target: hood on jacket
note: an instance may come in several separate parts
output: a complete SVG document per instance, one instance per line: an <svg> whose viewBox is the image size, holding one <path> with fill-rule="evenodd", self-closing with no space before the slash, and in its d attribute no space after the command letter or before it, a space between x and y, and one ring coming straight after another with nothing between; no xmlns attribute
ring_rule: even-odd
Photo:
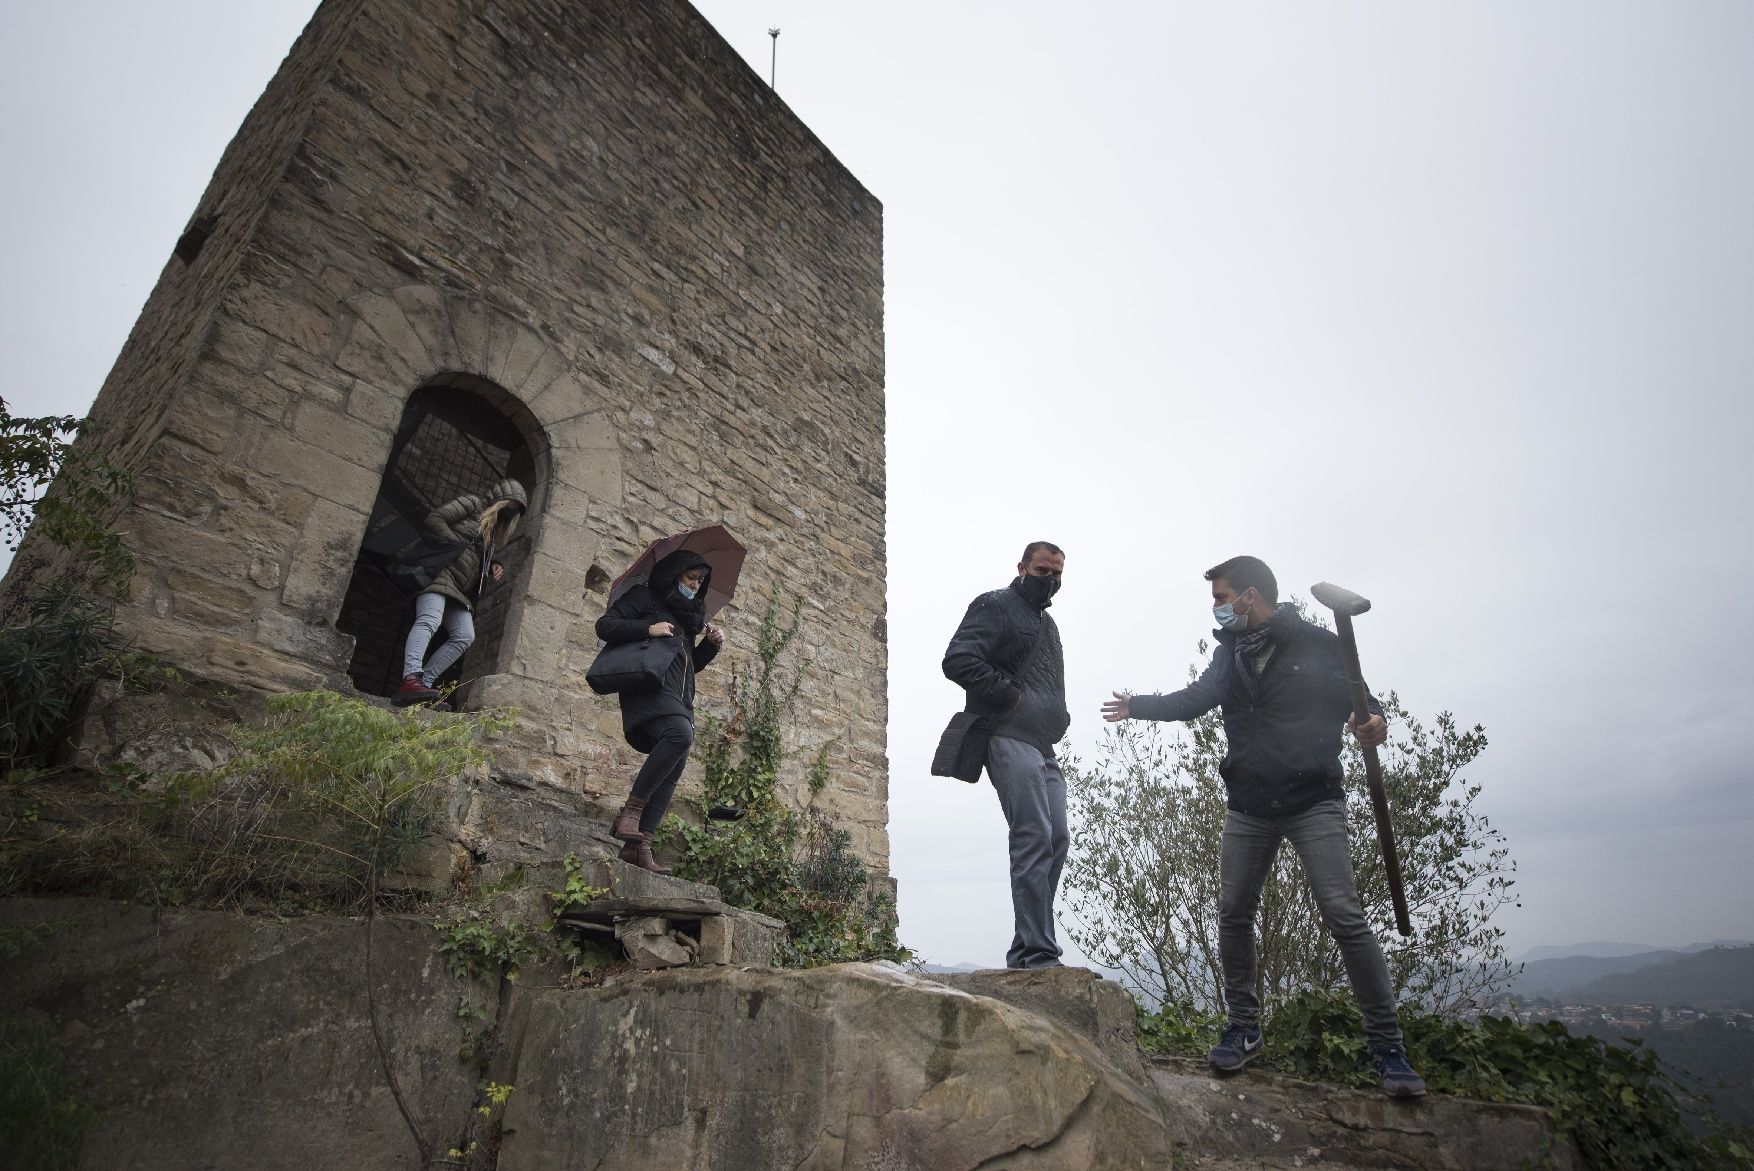
<svg viewBox="0 0 1754 1171"><path fill-rule="evenodd" d="M667 555L656 563L648 576L648 585L655 598L667 604L680 577L690 569L699 567L706 569L706 578L695 601L704 603L705 589L711 578L711 566L704 557L687 549L679 549Z"/></svg>
<svg viewBox="0 0 1754 1171"><path fill-rule="evenodd" d="M513 478L506 478L494 484L489 490L487 497L489 503L501 500L510 500L528 509L528 499L526 491L521 483Z"/></svg>
<svg viewBox="0 0 1754 1171"><path fill-rule="evenodd" d="M669 554L656 563L647 579L647 585L655 601L679 620L690 637L696 636L704 626L706 593L711 576L711 565L700 555L684 548ZM706 572L701 586L694 599L685 599L676 589L678 580L686 571L698 567L704 568Z"/></svg>

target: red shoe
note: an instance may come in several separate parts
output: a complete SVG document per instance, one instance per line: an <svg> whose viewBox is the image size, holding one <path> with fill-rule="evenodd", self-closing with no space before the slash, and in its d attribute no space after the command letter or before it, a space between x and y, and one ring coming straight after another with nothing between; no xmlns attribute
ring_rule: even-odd
<svg viewBox="0 0 1754 1171"><path fill-rule="evenodd" d="M399 707L431 702L440 699L440 693L426 685L418 674L410 674L405 677L399 687L390 697L393 705Z"/></svg>

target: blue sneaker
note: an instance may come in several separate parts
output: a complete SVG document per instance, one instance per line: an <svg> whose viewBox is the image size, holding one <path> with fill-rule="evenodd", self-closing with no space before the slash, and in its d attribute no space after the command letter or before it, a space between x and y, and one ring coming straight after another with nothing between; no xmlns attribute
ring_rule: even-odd
<svg viewBox="0 0 1754 1171"><path fill-rule="evenodd" d="M1375 1067L1382 1080L1384 1092L1389 1098L1408 1099L1424 1096L1427 1092L1425 1083L1408 1062L1403 1048L1396 1044L1380 1044L1373 1049L1373 1058Z"/></svg>
<svg viewBox="0 0 1754 1171"><path fill-rule="evenodd" d="M1263 1037L1260 1027L1231 1024L1225 1030L1219 1043L1208 1052L1208 1063L1214 1069L1221 1072L1233 1072L1240 1069L1260 1053L1263 1048Z"/></svg>

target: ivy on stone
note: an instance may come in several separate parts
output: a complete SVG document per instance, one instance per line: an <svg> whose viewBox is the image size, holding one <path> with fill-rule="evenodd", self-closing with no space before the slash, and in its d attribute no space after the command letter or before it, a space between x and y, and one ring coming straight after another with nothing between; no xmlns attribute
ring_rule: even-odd
<svg viewBox="0 0 1754 1171"><path fill-rule="evenodd" d="M801 598L784 605L777 594L770 597L756 640L755 663L732 674L729 716L702 715L701 758L705 773L702 799L695 808L702 824L668 816L661 831L678 852L676 871L683 878L716 886L728 904L781 918L790 933L776 958L784 965L802 967L857 960L902 960L911 955L898 941L894 901L886 891L873 888L867 870L852 851L850 834L828 823L811 805L795 811L779 799L778 782L786 757L784 730L802 688L809 662L792 665L785 655L801 631ZM830 741L812 754L807 776L811 800L826 787L831 772ZM705 817L717 805L741 809L742 819L725 824Z"/></svg>

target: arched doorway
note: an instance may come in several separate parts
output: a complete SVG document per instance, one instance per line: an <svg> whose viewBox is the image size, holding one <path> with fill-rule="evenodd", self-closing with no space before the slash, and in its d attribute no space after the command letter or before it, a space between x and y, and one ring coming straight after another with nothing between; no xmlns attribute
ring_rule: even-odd
<svg viewBox="0 0 1754 1171"><path fill-rule="evenodd" d="M524 484L531 503L523 525L502 556L507 576L475 603L476 641L441 682L453 682L494 672L508 609L528 560L533 523L539 511L545 448L538 429L521 404L492 383L472 376L450 375L433 380L408 397L336 626L357 641L348 672L355 686L364 693L388 695L400 682L403 645L412 615L410 598L392 585L384 570L399 552L425 532L424 520L431 511L460 496L481 494L496 481L511 477Z"/></svg>

